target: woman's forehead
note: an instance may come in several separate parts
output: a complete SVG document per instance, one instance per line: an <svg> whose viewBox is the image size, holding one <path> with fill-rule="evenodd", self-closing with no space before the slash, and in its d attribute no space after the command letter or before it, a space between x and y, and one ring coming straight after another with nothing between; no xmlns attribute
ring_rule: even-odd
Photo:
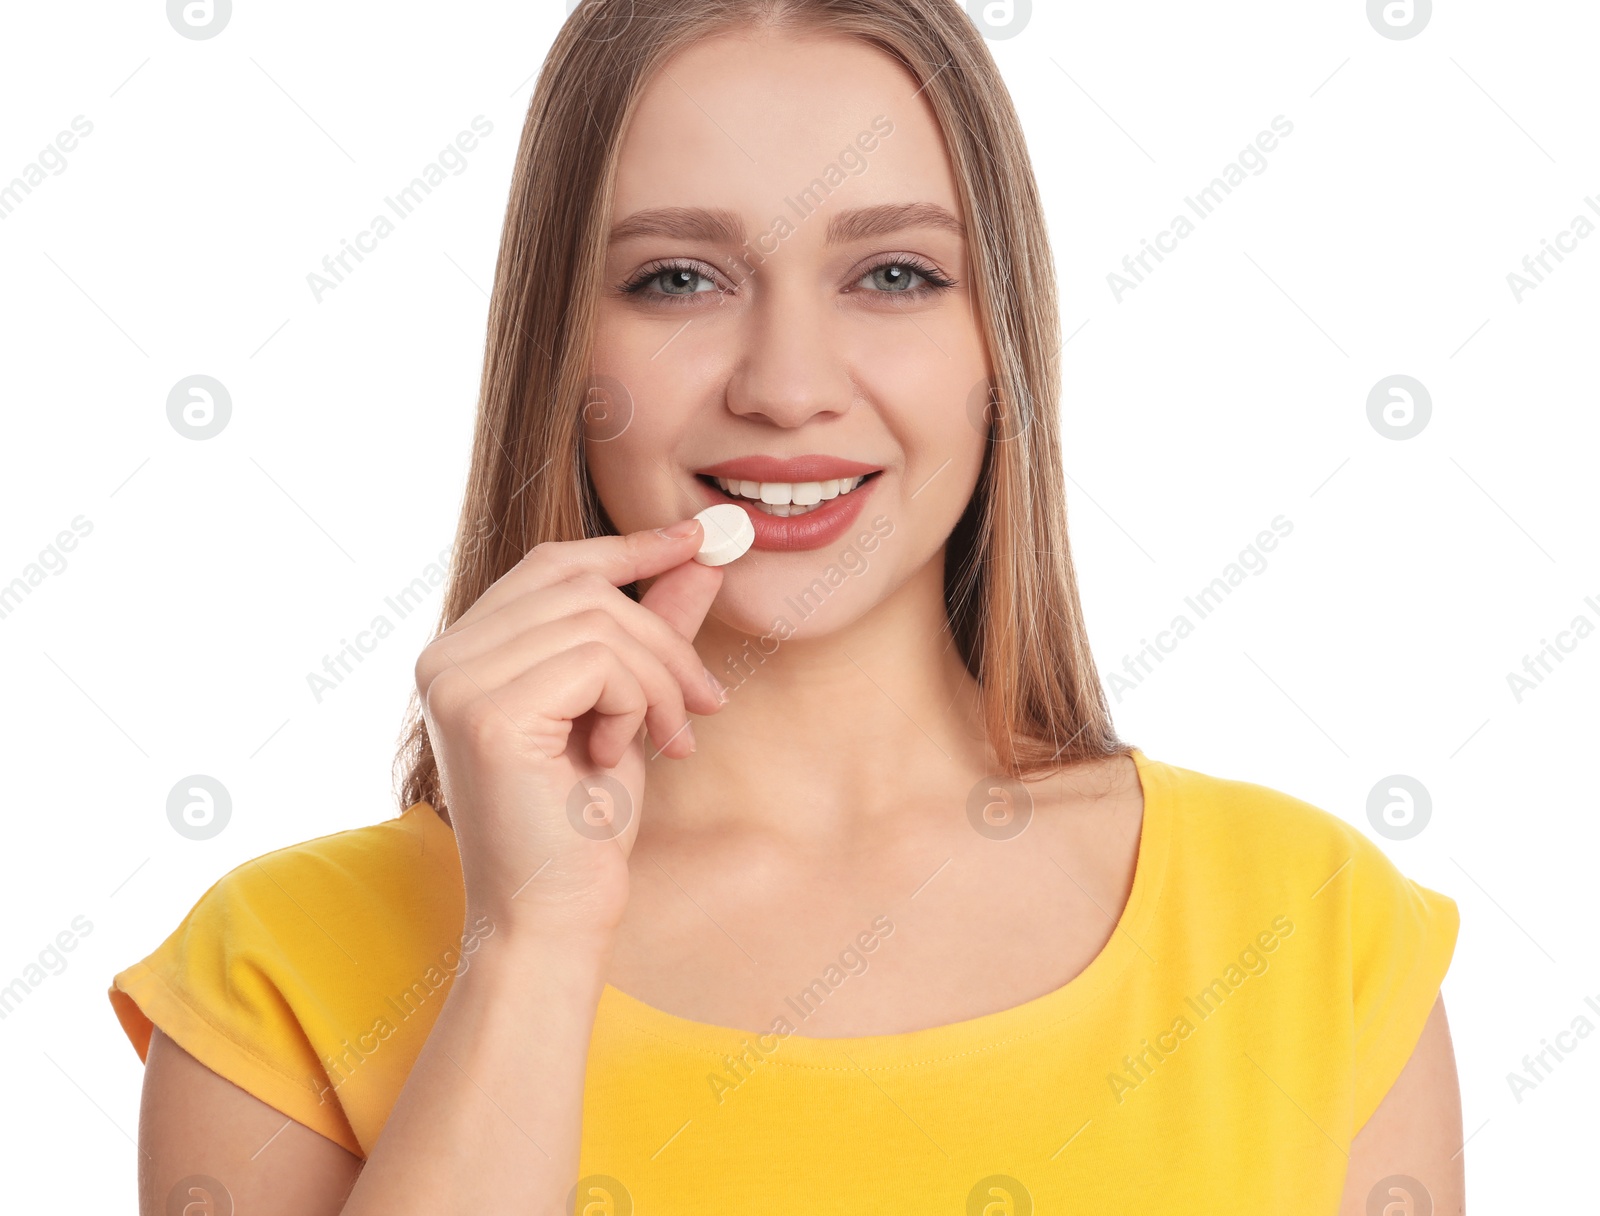
<svg viewBox="0 0 1600 1216"><path fill-rule="evenodd" d="M624 135L618 162L615 217L650 206L669 205L731 208L760 218L820 181L831 190L847 186L851 206L920 197L953 208L956 192L942 135L916 83L892 58L858 40L838 37L725 36L702 40L679 53L649 82Z"/></svg>

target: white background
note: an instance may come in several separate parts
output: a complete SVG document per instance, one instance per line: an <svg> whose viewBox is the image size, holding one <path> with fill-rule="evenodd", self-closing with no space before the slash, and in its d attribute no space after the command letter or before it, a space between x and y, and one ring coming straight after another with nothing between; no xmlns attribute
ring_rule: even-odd
<svg viewBox="0 0 1600 1216"><path fill-rule="evenodd" d="M1594 873L1597 633L1518 702L1506 675L1581 614L1600 626L1595 474L1598 233L1517 301L1506 276L1600 199L1595 5L1457 0L1406 41L1379 36L1359 0L1152 6L1050 2L1014 37L990 42L1028 128L1063 286L1066 443L1072 540L1101 674L1120 666L1280 514L1293 534L1150 675L1113 700L1118 728L1153 758L1282 789L1364 827L1408 875L1459 902L1462 934L1444 989L1461 1069L1469 1192L1475 1211L1545 1210L1591 1192L1600 1034L1517 1102L1506 1076L1600 997ZM319 704L306 677L450 544L464 476L492 272L521 117L565 0L448 7L242 1L213 40L180 38L156 1L8 6L0 36L0 184L17 174L79 114L94 124L66 161L0 223L5 475L0 481L0 586L18 576L79 515L93 530L0 624L8 836L0 984L10 983L78 915L94 929L0 1026L10 1207L41 1211L69 1185L76 1211L132 1211L140 1067L105 998L111 975L153 950L216 877L268 849L389 817L392 745L438 593ZM494 132L343 284L317 302L305 278L480 113ZM1120 304L1105 278L1281 113L1295 129L1223 204ZM216 777L232 795L232 820L215 839L192 842L167 824L168 790L194 772ZM1383 840L1366 821L1368 791L1392 773L1413 776L1432 794L1432 820L1414 839ZM197 443L167 422L167 391L194 373L226 384L234 412L219 436ZM1415 439L1391 440L1367 421L1367 392L1392 373L1425 383L1434 412Z"/></svg>

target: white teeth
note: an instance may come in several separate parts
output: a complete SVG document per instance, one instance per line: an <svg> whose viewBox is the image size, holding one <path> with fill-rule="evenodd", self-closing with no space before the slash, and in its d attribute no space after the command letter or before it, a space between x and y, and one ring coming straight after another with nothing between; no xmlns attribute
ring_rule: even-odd
<svg viewBox="0 0 1600 1216"><path fill-rule="evenodd" d="M824 502L851 492L865 480L865 475L847 478L798 483L760 483L741 479L715 478L716 484L728 495L753 501L753 505L767 513L781 517L803 514Z"/></svg>

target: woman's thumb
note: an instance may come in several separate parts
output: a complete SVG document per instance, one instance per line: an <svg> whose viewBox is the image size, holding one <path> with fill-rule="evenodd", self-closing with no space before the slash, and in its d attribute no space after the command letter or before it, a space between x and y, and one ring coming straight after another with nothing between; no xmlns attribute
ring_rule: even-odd
<svg viewBox="0 0 1600 1216"><path fill-rule="evenodd" d="M720 567L709 567L690 559L656 576L640 599L640 603L664 619L685 638L692 641L698 632L722 584L724 570Z"/></svg>

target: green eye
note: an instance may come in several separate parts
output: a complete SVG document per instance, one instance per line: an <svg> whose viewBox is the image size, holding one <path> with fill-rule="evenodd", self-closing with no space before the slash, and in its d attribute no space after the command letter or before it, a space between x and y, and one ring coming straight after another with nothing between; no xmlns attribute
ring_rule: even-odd
<svg viewBox="0 0 1600 1216"><path fill-rule="evenodd" d="M631 280L622 285L622 290L628 294L686 299L698 294L707 294L718 290L715 281L692 265L684 263L655 264L645 267Z"/></svg>
<svg viewBox="0 0 1600 1216"><path fill-rule="evenodd" d="M891 294L920 297L954 286L954 282L929 264L902 256L883 261L868 270L858 282L858 286L870 286L878 294Z"/></svg>
<svg viewBox="0 0 1600 1216"><path fill-rule="evenodd" d="M878 287L890 291L906 291L913 280L922 277L904 264L894 263L879 268L870 273Z"/></svg>
<svg viewBox="0 0 1600 1216"><path fill-rule="evenodd" d="M696 282L709 282L705 277L690 269L678 268L661 271L653 277L662 287L665 294L684 295L697 294Z"/></svg>

